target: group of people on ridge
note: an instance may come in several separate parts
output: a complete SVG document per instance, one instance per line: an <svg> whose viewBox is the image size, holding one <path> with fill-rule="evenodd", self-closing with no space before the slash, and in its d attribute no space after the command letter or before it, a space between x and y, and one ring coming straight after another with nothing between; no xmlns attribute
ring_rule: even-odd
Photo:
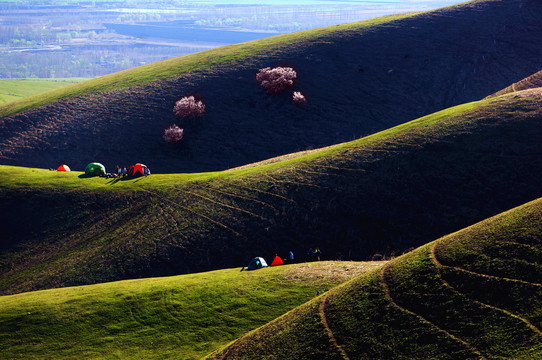
<svg viewBox="0 0 542 360"><path fill-rule="evenodd" d="M110 178L119 178L126 177L127 175L127 169L126 167L122 167L122 168L117 165L115 168L115 171L111 173L100 174L101 177Z"/></svg>
<svg viewBox="0 0 542 360"><path fill-rule="evenodd" d="M315 249L310 248L307 252L307 260L310 261L320 261L321 253L320 249L319 248L315 248Z"/></svg>

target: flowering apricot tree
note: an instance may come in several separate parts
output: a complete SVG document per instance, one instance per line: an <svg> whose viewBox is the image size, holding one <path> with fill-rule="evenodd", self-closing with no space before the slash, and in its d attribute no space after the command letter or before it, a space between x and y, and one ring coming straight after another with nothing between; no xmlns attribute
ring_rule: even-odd
<svg viewBox="0 0 542 360"><path fill-rule="evenodd" d="M277 67L273 68L267 67L259 70L256 76L256 80L257 80L265 91L269 94L278 94L294 86L294 82L297 77L297 75L294 69L290 67Z"/></svg>
<svg viewBox="0 0 542 360"><path fill-rule="evenodd" d="M163 136L163 138L166 142L171 143L180 141L183 137L185 131L177 126L178 125L173 124L164 129Z"/></svg>
<svg viewBox="0 0 542 360"><path fill-rule="evenodd" d="M206 109L205 105L202 100L198 100L193 96L185 96L178 100L175 104L173 111L175 115L181 118L191 116L200 117L204 115Z"/></svg>
<svg viewBox="0 0 542 360"><path fill-rule="evenodd" d="M301 106L306 105L308 101L306 97L302 92L296 91L293 94L292 98L292 102L296 105Z"/></svg>

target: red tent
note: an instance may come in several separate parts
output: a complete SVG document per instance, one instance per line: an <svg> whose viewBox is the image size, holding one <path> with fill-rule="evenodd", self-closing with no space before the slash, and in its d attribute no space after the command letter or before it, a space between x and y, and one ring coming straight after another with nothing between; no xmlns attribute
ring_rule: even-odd
<svg viewBox="0 0 542 360"><path fill-rule="evenodd" d="M66 165L64 164L62 165L60 165L57 169L57 171L68 171L68 172L72 170Z"/></svg>
<svg viewBox="0 0 542 360"><path fill-rule="evenodd" d="M275 256L275 257L272 263L271 262L271 266L283 265L283 261L279 256Z"/></svg>
<svg viewBox="0 0 542 360"><path fill-rule="evenodd" d="M137 164L130 166L127 172L127 176L132 177L136 177L140 176L149 175L150 171L147 166L143 164L137 163ZM146 174L144 173L147 172Z"/></svg>

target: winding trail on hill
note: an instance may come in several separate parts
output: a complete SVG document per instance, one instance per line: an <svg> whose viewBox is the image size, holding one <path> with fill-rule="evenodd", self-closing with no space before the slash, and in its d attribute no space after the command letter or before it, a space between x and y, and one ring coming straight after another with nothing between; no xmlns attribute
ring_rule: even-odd
<svg viewBox="0 0 542 360"><path fill-rule="evenodd" d="M311 183L305 183L294 181L281 180L277 179L266 173L264 173L263 176L268 179L271 183L275 185L280 183L287 184L291 184L301 186L306 186L315 188L320 189L331 190L330 188L318 185Z"/></svg>
<svg viewBox="0 0 542 360"><path fill-rule="evenodd" d="M244 189L255 193L259 193L273 197L274 197L292 204L296 206L298 205L296 201L287 197L274 193L263 190L236 183L231 182L227 185L241 189ZM223 180L219 180L216 180L223 184L227 183Z"/></svg>
<svg viewBox="0 0 542 360"><path fill-rule="evenodd" d="M280 213L278 209L272 205L266 202L249 197L224 191L225 190L220 190L213 188L209 188L210 191L213 191L226 196L239 199L245 200L250 202L257 203L265 207L267 207L273 210L275 214L276 214Z"/></svg>
<svg viewBox="0 0 542 360"><path fill-rule="evenodd" d="M342 357L346 360L350 360L350 359L345 351L342 347L343 346L339 345L335 338L331 329L328 324L325 314L325 309L328 293L326 293L322 298L320 303L319 310L320 318L321 316L322 323L326 329L330 339L333 344L339 351Z"/></svg>
<svg viewBox="0 0 542 360"><path fill-rule="evenodd" d="M185 210L203 218L213 223L230 231L239 236L242 236L238 232L226 225L203 214L197 212L172 200L165 197L156 192L145 189L141 187L140 186L141 191L143 191L156 196L163 200L164 200L173 204Z"/></svg>
<svg viewBox="0 0 542 360"><path fill-rule="evenodd" d="M391 295L389 287L385 279L385 272L388 265L386 264L381 268L380 275L381 282L383 286L386 300L387 300L400 310L413 316L414 316L423 322L442 332L454 340L462 344L470 350L480 356L481 359L487 359L479 350L469 343L464 340L457 337L428 320L422 316L412 311L402 307L394 301Z"/></svg>
<svg viewBox="0 0 542 360"><path fill-rule="evenodd" d="M542 332L528 320L522 317L507 310L488 304L482 302L477 300L472 299L465 294L459 291L450 284L442 277L441 270L443 268L450 268L455 269L460 271L464 270L458 267L446 266L440 263L436 257L435 250L437 243L431 244L430 253L431 260L435 266L436 266L440 276L440 278L444 285L449 288L453 291L457 293L471 301L475 302L481 306L486 307L505 313L505 314L521 321L527 325L530 329L534 331L540 335L542 335ZM507 278L503 278L481 274L468 271L465 272L471 273L477 276L484 277L508 280ZM523 281L517 280L518 281L532 285L536 285L540 286L539 284L531 283Z"/></svg>
<svg viewBox="0 0 542 360"><path fill-rule="evenodd" d="M271 220L241 208L226 204L225 204L221 202L202 195L196 193L191 191L180 189L179 190L187 194L209 202L214 204L220 206L237 211L245 213L249 215L265 221L271 222Z"/></svg>
<svg viewBox="0 0 542 360"><path fill-rule="evenodd" d="M538 283L531 282L524 280L497 276L486 274L476 272L462 268L461 267L445 265L439 262L436 256L435 250L436 244L431 247L431 260L440 268L446 268L453 269L458 271L485 278L492 279L502 280L511 282L515 282L524 284L538 287L542 287L542 284Z"/></svg>

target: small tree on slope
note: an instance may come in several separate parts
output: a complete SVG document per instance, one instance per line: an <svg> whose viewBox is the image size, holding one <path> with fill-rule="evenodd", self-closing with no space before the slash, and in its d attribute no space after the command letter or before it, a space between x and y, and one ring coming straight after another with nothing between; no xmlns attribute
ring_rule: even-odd
<svg viewBox="0 0 542 360"><path fill-rule="evenodd" d="M206 108L202 100L198 100L193 96L185 96L178 100L175 104L173 111L176 116L181 118L190 116L199 117L204 116Z"/></svg>
<svg viewBox="0 0 542 360"><path fill-rule="evenodd" d="M180 141L183 137L185 131L177 126L177 125L173 124L164 129L163 138L166 142L171 143Z"/></svg>
<svg viewBox="0 0 542 360"><path fill-rule="evenodd" d="M266 67L259 70L256 76L256 80L257 80L265 91L269 94L278 94L294 86L294 83L297 77L297 75L294 69L290 67L276 67L271 69L270 67Z"/></svg>

